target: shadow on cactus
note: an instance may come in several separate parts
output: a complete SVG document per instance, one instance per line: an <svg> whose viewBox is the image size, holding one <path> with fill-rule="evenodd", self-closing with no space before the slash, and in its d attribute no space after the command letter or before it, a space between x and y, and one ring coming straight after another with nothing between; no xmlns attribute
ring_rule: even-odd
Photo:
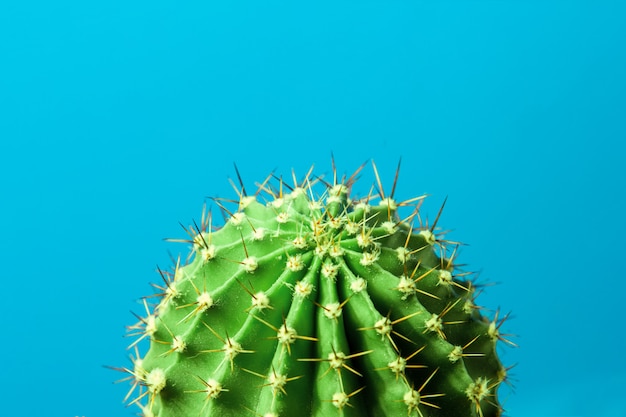
<svg viewBox="0 0 626 417"><path fill-rule="evenodd" d="M135 352L132 369L124 369L133 383L125 401L140 406L144 416L176 417L383 416L455 417L470 416L489 417L503 414L497 398L498 387L507 380L507 370L497 358L496 347L499 341L513 345L499 330L506 318L486 318L475 303L476 285L455 263L459 243L446 240L436 227L441 211L431 225L423 221L419 211L425 195L398 202L394 199L395 181L391 193L385 193L374 164L376 181L369 195L359 198L350 195L362 166L348 178L338 179L333 163L333 178L327 180L309 173L300 181L286 182L271 175L250 195L241 184L237 201L215 200L227 219L222 227L215 227L210 212L203 211L201 222L187 229L192 250L186 262L178 261L171 272L160 271L164 281L154 304L144 298L146 315L130 328ZM137 346L141 340L149 340L149 351L142 357ZM408 211L404 219L398 211Z"/></svg>

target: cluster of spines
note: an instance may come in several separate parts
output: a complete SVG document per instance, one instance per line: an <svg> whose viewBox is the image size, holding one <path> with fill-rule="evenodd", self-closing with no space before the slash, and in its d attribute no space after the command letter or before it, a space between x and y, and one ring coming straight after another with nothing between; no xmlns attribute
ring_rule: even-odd
<svg viewBox="0 0 626 417"><path fill-rule="evenodd" d="M360 169L348 179L338 182L334 168L331 185L308 173L303 181L289 188L281 179L277 189L270 188L268 176L253 196L248 196L242 184L238 191L237 210L229 211L220 200L215 200L227 218L225 226L239 233L238 239L221 239L204 209L201 223L187 229L193 249L185 267L178 260L172 273L160 271L163 280L157 304L151 308L144 298L146 316L129 329L137 339L130 345L136 349L132 369L124 369L133 381L127 400L136 389L140 393L130 402L140 405L145 416L153 415L154 405L170 388L191 395L204 396L198 415L210 415L211 403L222 395L242 395L241 382L229 386L225 381L234 374L260 388L256 402L268 408L261 410L239 405L239 415L279 416L284 408L326 414L334 409L341 415L353 408L356 415L367 415L352 398L368 388L369 407L383 407L374 396L385 400L387 412L391 408L422 417L436 414L442 407L437 400L451 393L431 391L434 380L445 381L444 370L462 362L470 374L481 374L481 367L489 366L491 374L461 381L464 386L455 388L475 409L475 415L483 417L485 407L491 407L491 415L501 414L495 396L498 385L506 379L506 372L495 355L495 343L500 340L510 343L499 330L505 319L486 321L475 302L475 285L461 273L454 273L457 242L446 241L435 231L441 210L431 227L423 223L418 212L424 195L398 204L393 198L396 181L390 195L386 196L374 165L378 192L356 201L350 200L350 190ZM189 369L185 383L168 381L168 367L177 366L181 354L193 359L202 355L221 355L222 360L211 362L213 369ZM235 284L250 300L237 318L224 331L223 316L212 324L210 310L224 309ZM230 266L219 278L203 276L205 265L219 261ZM143 339L151 340L150 365L146 367L135 346ZM256 370L254 360L241 360L243 356L256 357L261 351L270 350L269 366ZM280 264L279 272L263 278L264 289L259 291L259 271ZM413 205L414 210L406 219L398 219L398 207ZM190 324L185 334L177 334L169 328L182 323ZM456 326L472 327L474 336L469 339ZM322 183L325 190L319 198L313 194L315 183ZM262 191L272 198L264 206L257 202ZM261 340L271 340L275 349L259 348ZM347 329L343 318L347 315L351 324L357 324L354 329ZM315 368L316 376L307 375Z"/></svg>

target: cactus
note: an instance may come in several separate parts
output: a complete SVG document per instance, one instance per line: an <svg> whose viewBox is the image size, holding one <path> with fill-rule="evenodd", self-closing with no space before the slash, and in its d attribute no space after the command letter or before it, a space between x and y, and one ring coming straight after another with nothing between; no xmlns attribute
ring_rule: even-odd
<svg viewBox="0 0 626 417"><path fill-rule="evenodd" d="M146 314L129 331L135 336L133 366L125 369L132 384L126 400L139 406L146 417L205 417L352 416L487 417L502 415L496 392L508 376L495 351L499 341L513 344L499 330L505 318L487 318L475 302L477 285L456 264L458 243L446 240L436 227L441 210L430 227L418 213L425 195L399 202L394 199L395 180L391 194L385 194L374 164L376 192L359 199L350 195L362 166L352 175L338 181L334 163L332 183L313 176L311 169L303 180L290 185L270 175L251 196L240 185L236 207L229 211L224 200L215 199L227 219L220 229L213 226L211 213L204 210L200 224L186 228L192 248L187 261L177 260L171 272L160 271L163 279L155 303L143 298ZM141 340L149 340L149 349L143 357L138 353ZM400 210L410 214L401 219Z"/></svg>

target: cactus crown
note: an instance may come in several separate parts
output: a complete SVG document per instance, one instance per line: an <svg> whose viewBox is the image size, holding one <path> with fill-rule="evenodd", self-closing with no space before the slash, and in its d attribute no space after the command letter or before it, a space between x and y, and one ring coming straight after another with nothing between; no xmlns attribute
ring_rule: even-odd
<svg viewBox="0 0 626 417"><path fill-rule="evenodd" d="M313 176L311 169L301 182L287 183L270 175L251 196L241 184L235 210L227 210L224 200L215 200L228 219L222 227L215 229L210 212L203 211L201 222L187 229L192 250L186 262L177 261L172 272L160 271L163 281L153 305L144 298L145 313L129 330L135 337L132 369L125 369L133 383L126 399L142 408L143 416L262 416L420 416L499 416L502 411L496 391L507 375L495 352L499 341L510 343L500 331L504 319L486 319L475 302L476 286L456 264L458 243L446 240L436 227L441 210L432 225L425 224L418 213L425 195L398 202L394 199L395 183L390 194L385 194L374 164L377 191L362 198L351 198L351 191L362 166L351 177L338 179L333 165L332 183ZM144 356L139 355L138 342L149 339L150 347ZM400 218L400 207L413 208L408 217Z"/></svg>

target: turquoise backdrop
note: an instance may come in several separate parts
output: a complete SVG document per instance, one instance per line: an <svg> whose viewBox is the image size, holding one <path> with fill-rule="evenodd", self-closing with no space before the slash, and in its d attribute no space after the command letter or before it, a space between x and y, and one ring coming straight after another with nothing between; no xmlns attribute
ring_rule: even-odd
<svg viewBox="0 0 626 417"><path fill-rule="evenodd" d="M141 297L152 292L149 282L159 282L156 266L169 267L171 256L187 250L162 238L185 236L181 226L199 218L206 196L235 197L227 178L235 178L234 162L249 187L272 171L288 176L292 168L303 175L312 163L320 173L331 173L331 152L342 174L373 158L386 184L392 183L397 162L402 158L398 198L430 193L423 213L433 218L446 195L449 199L439 225L453 230L449 236L467 243L459 258L478 272L481 283L494 283L478 299L484 305L513 314L504 329L520 347L502 350L503 361L511 366L515 390L503 389L500 395L509 417L625 417L626 325L624 320L626 207L626 5L617 1L257 1L4 1L0 6L0 272L3 299L0 305L0 414L7 416L85 417L134 416L139 409L121 404L129 386L112 382L123 376L103 366L129 366L125 326L135 322L130 312L142 313ZM367 167L361 194L373 176Z"/></svg>

